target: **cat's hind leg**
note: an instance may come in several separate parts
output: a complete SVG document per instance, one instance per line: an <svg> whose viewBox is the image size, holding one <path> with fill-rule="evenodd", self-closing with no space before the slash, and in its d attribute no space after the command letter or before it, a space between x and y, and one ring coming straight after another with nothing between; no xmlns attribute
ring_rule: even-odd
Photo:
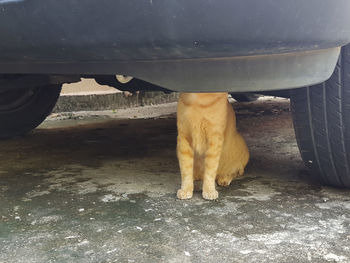
<svg viewBox="0 0 350 263"><path fill-rule="evenodd" d="M241 167L233 172L232 172L228 174L222 174L222 173L217 175L216 180L218 185L224 187L226 187L230 185L233 180L237 177L242 176L244 173L244 168L242 165Z"/></svg>
<svg viewBox="0 0 350 263"><path fill-rule="evenodd" d="M177 152L179 163L182 181L181 182L181 189L178 190L177 195L178 199L189 199L193 196L194 180L193 173L194 157L194 153L192 148L189 142L185 136L179 133L177 140Z"/></svg>
<svg viewBox="0 0 350 263"><path fill-rule="evenodd" d="M219 186L229 186L232 181L236 178L244 174L244 169L249 159L249 152L245 142L243 138L239 133L235 133L235 135L229 138L227 144L225 144L221 157L217 175L216 180Z"/></svg>
<svg viewBox="0 0 350 263"><path fill-rule="evenodd" d="M233 175L222 175L218 174L216 180L217 180L217 184L220 186L226 187L229 186L235 176Z"/></svg>

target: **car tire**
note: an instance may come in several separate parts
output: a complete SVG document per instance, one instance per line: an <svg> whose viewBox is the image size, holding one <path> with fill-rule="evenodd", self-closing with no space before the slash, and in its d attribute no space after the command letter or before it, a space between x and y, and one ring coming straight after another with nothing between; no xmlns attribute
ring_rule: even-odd
<svg viewBox="0 0 350 263"><path fill-rule="evenodd" d="M26 134L44 121L46 117L50 114L58 99L61 91L61 85L47 85L43 86L27 89L17 89L0 92L0 139L5 139Z"/></svg>
<svg viewBox="0 0 350 263"><path fill-rule="evenodd" d="M291 91L291 107L295 132L297 141L302 158L306 165L311 170L311 174L325 184L338 187L350 188L350 45L343 47L334 72L330 79L320 84L309 87L297 89Z"/></svg>
<svg viewBox="0 0 350 263"><path fill-rule="evenodd" d="M231 93L231 97L237 101L240 102L252 102L257 100L261 95L256 94L242 93Z"/></svg>

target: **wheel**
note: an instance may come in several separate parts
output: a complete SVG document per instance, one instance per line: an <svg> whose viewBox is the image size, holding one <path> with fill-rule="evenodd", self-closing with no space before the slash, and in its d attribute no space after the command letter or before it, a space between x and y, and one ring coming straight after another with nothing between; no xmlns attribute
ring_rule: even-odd
<svg viewBox="0 0 350 263"><path fill-rule="evenodd" d="M243 93L231 93L232 99L233 97L236 101L241 102L250 102L255 101L261 96L257 94Z"/></svg>
<svg viewBox="0 0 350 263"><path fill-rule="evenodd" d="M45 86L35 87L28 89L16 89L5 91L0 91L0 138L3 139L25 134L36 127L45 120L46 117L50 114L58 99L61 89L61 85L47 85Z"/></svg>
<svg viewBox="0 0 350 263"><path fill-rule="evenodd" d="M350 187L350 47L349 45L342 48L341 54L337 63L334 73L328 81L314 86L293 90L291 93L291 105L294 127L297 141L302 158L306 165L311 171L312 175L325 184L340 187Z"/></svg>

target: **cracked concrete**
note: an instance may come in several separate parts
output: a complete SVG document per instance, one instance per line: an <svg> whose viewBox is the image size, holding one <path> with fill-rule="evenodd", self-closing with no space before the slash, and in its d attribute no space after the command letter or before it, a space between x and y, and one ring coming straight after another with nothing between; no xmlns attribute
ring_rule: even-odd
<svg viewBox="0 0 350 263"><path fill-rule="evenodd" d="M191 262L350 262L350 191L322 186L310 178L300 159L291 123L288 100L279 99L274 101L262 100L252 103L233 103L236 109L239 129L246 139L251 152L251 159L244 177L237 180L228 188L219 188L219 199L215 201L206 201L201 198L200 191L195 192L193 199L186 201L178 201L175 194L181 182L175 152L176 136L175 103L109 112L89 112L52 115L41 127L25 137L0 142L0 262Z"/></svg>

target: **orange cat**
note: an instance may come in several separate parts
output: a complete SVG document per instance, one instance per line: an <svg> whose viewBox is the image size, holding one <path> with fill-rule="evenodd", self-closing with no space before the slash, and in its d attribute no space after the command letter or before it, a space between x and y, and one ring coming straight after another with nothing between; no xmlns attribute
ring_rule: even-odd
<svg viewBox="0 0 350 263"><path fill-rule="evenodd" d="M206 199L215 199L219 196L215 188L215 181L222 186L228 186L234 178L244 173L244 169L249 159L249 151L243 138L236 130L236 123L235 114L232 107L229 103L227 97L228 93L181 93L178 104L177 115L178 138L177 139L177 152L181 173L182 180L181 189L178 190L177 195L178 199L188 199L192 197L194 180L203 180L203 187L202 196Z"/></svg>

